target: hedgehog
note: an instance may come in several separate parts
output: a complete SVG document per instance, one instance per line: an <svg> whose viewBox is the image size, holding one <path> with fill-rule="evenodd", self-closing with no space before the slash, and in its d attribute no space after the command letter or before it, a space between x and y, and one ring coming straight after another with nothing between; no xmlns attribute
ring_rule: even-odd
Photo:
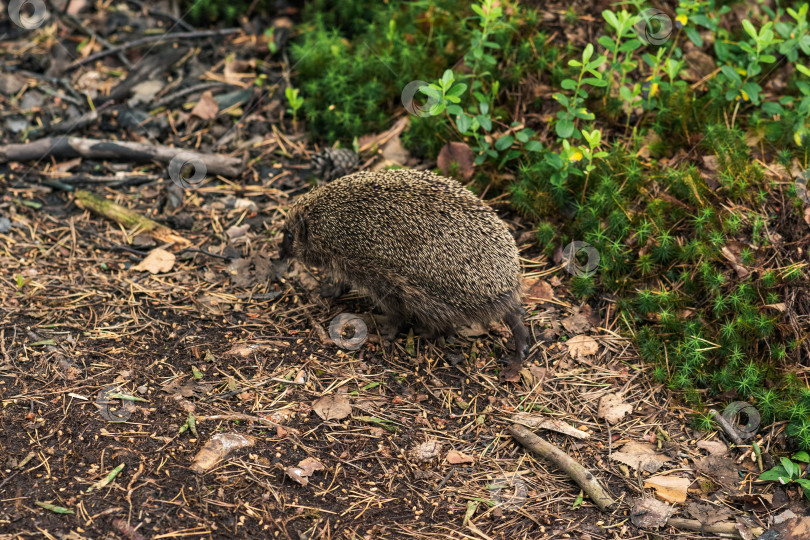
<svg viewBox="0 0 810 540"><path fill-rule="evenodd" d="M508 228L495 212L457 181L426 171L401 169L351 174L314 189L299 198L290 209L283 226L279 257L285 260L292 258L326 271L333 279L366 293L388 315L399 324L413 323L429 338L451 335L457 325L505 320L512 332L516 351L515 360L523 361L528 352L528 332L524 324L521 304L522 284L518 250Z"/></svg>

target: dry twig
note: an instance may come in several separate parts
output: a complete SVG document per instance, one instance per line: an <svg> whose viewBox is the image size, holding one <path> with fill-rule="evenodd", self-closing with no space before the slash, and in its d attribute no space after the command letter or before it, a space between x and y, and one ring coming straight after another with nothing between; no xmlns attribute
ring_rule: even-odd
<svg viewBox="0 0 810 540"><path fill-rule="evenodd" d="M507 431L522 445L536 454L550 461L565 472L582 488L601 511L608 512L615 510L618 504L602 487L590 472L560 449L531 432L528 428L519 424L513 424Z"/></svg>

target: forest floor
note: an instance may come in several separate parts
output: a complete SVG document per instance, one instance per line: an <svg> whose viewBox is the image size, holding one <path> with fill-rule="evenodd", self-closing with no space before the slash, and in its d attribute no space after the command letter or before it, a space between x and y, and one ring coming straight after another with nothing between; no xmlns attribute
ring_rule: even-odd
<svg viewBox="0 0 810 540"><path fill-rule="evenodd" d="M258 66L248 60L268 45L242 29L227 38L201 37L127 49L132 68L111 68L117 55L73 67L71 63L106 48L100 44L78 53L75 46L85 38L65 14L37 30L37 40L8 23L0 32L4 67L0 69L0 144L68 136L159 144L238 156L246 164L236 177L212 174L188 190L173 182L164 165L131 163L125 152L103 158L44 156L0 165L0 538L509 538L713 538L725 533L751 539L770 526L772 514L806 513L805 501L797 488L756 481L762 465L752 459L751 446L730 447L724 433L693 430L690 413L664 386L654 384L628 339L620 335L611 297L577 303L560 278L565 272L537 250L531 223L511 212L502 200L490 201L514 231L523 257L532 350L523 370L503 381L503 361L511 352L510 333L504 325L460 329L458 337L443 344L404 334L388 342L369 301L355 292L330 301L319 294L321 274L297 265L284 274L274 260L286 208L309 187L311 155L318 150L285 113L281 89L290 67L284 60ZM515 423L533 426L547 422L539 433L589 470L619 505L603 514L567 475L518 444L507 431ZM133 11L110 14L87 11L79 16L87 28L132 27L116 36L116 44L145 36L145 28L168 28L169 18ZM81 190L171 228L174 241L137 225L119 223L90 209ZM362 165L369 168L392 162L418 167L398 142L397 120L391 130L363 142L379 143ZM341 313L358 314L359 351L339 346L334 320ZM83 92L97 98L93 119L69 127L59 121L91 112ZM779 424L762 435L763 453L785 441ZM178 93L182 88L210 82L207 92ZM682 519L652 533L669 516ZM261 74L274 84L252 85Z"/></svg>

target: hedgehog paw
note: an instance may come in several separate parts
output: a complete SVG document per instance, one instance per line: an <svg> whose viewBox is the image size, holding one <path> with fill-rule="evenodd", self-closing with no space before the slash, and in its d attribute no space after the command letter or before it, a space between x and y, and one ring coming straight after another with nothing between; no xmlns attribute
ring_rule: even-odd
<svg viewBox="0 0 810 540"><path fill-rule="evenodd" d="M349 288L346 283L340 280L332 278L328 278L321 286L321 295L326 298L331 298L336 299L348 292Z"/></svg>

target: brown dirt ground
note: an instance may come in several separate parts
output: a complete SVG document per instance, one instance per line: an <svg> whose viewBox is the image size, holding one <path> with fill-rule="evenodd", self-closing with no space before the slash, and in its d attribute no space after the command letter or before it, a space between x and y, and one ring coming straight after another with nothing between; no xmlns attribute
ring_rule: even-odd
<svg viewBox="0 0 810 540"><path fill-rule="evenodd" d="M610 457L626 442L645 442L669 460L661 471L690 479L689 500L726 508L749 525L764 526L771 514L791 506L799 514L799 492L754 483L756 471L750 461L724 456L725 478L720 466L698 469L707 453L696 441L722 439L721 435L690 430L690 415L664 387L654 385L619 327L610 297L581 306L568 293L565 273L534 251L530 222L503 212L520 242L527 280L549 295L526 298L534 347L520 378L504 385L497 381L511 347L505 326L473 330L444 345L402 335L392 342L382 339L368 317L368 342L358 351L342 351L327 335L330 323L340 312L366 314L374 308L356 292L331 301L318 294L319 275L300 268L280 277L269 260L277 248L276 232L293 197L307 188L304 163L313 150L285 120L278 74L291 67L270 63L250 75L275 74L266 94L252 88L235 128L232 115L201 123L179 105L123 127L127 107L113 108L79 134L207 148L216 141L251 164L238 181L210 177L197 189L178 193L161 167L79 160L0 165L0 217L7 217L12 227L0 237L0 538L404 538L534 538L628 539L652 537L632 524L628 515L647 478ZM41 74L58 62L57 41L74 48L84 38L61 22L34 43L15 30L14 60L31 83L22 94L53 84L62 98L33 97L30 109L0 93L3 111L48 124L62 118L65 107L87 104L71 88L97 84L102 95L120 82L121 74L87 65L58 82ZM121 171L156 175L120 185L97 183L88 190L176 228L194 247L229 259L193 251L179 252L170 271L153 274L132 269L157 245L151 238L77 207L73 195L44 185L50 175L112 175ZM539 432L591 471L621 505L613 514L602 514L564 473L529 453L506 433L516 412L540 414L588 433L582 441L551 431ZM253 436L252 443L200 474L191 469L198 452L219 433ZM199 40L194 62L221 75L226 53L251 59L267 46L244 38L225 51ZM601 397L619 391L634 411L612 426L596 415ZM325 421L312 409L317 399L336 394L352 403L351 416ZM565 341L578 334L595 339L597 354L572 359ZM322 465L303 486L285 472L309 457ZM710 539L713 535L666 528L653 537ZM772 426L759 440L765 449L781 444L783 426ZM109 485L89 489L121 464L123 469ZM572 27L579 41L588 38L587 24ZM419 456L423 443L432 443L436 457ZM182 429L191 413L196 419L196 433ZM102 14L91 15L91 27L104 27ZM685 505L676 505L677 516L692 517ZM40 504L67 508L74 513L61 514ZM125 402L109 392L140 399ZM180 101L199 101L199 91Z"/></svg>
<svg viewBox="0 0 810 540"><path fill-rule="evenodd" d="M568 299L564 285L553 286L554 299L529 307L535 346L520 382L498 384L499 360L509 353L508 331L498 324L486 335L459 338L443 347L415 337L412 351L405 335L390 343L373 334L359 351L342 351L324 334L338 312L364 313L373 308L355 293L333 302L320 297L315 277L301 269L274 283L261 274L233 274L233 263L199 253L180 255L171 271L155 275L130 268L144 256L120 249L132 240L132 233L72 205L69 195L55 196L38 187L13 188L3 180L6 196L0 206L12 215L13 229L2 237L0 389L0 447L4 462L0 471L0 532L26 537L198 537L358 538L365 537L550 538L565 535L582 538L642 538L628 520L629 503L642 492L637 476L608 455L626 441L660 441L675 470L701 457L685 410L673 405L667 391L652 385L627 340L616 335L610 302L595 306L589 322ZM250 256L275 253L274 231L286 202L271 185L261 188L201 188L182 209L194 217L194 229L182 233L196 245L217 253L227 247ZM582 442L549 431L545 436L587 467L623 505L612 515L601 515L587 498L574 509L579 490L564 474L526 452L505 433L514 412L536 412L580 428L591 436ZM255 443L200 475L189 470L195 455L214 433L254 435ZM143 213L156 206L160 191L146 186L98 191ZM611 428L596 415L600 396L621 390L634 412ZM311 409L317 398L343 393L353 405L351 417L323 422ZM573 360L562 340L541 341L556 331L560 336L591 335L599 345L597 355ZM284 473L305 458L316 458L323 466L304 487ZM227 195L249 196L257 210L228 210L214 203ZM427 440L442 444L437 458L422 462L413 451ZM103 394L110 386L143 399L127 407ZM227 242L222 231L247 220L255 231ZM179 431L191 411L197 418L224 415L224 420L198 420L197 435ZM108 487L86 492L120 463L125 469ZM38 501L71 508L76 514L62 515L35 506ZM528 278L549 277L538 262L527 261ZM448 463L451 449L471 457L472 463ZM46 203L38 210L17 203L22 200ZM692 497L707 497L695 483ZM496 490L505 477L507 489Z"/></svg>

